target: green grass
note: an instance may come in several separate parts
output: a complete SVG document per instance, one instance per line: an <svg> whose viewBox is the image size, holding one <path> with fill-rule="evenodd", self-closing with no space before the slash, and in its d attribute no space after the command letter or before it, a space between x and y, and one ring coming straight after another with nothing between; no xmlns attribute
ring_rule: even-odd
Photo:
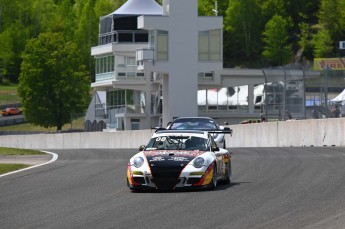
<svg viewBox="0 0 345 229"><path fill-rule="evenodd" d="M41 155L46 153L41 152L41 151L25 149L14 148L0 147L0 155Z"/></svg>
<svg viewBox="0 0 345 229"><path fill-rule="evenodd" d="M18 85L14 84L0 84L0 105L16 103L18 103L20 102L20 98L18 95L17 91Z"/></svg>
<svg viewBox="0 0 345 229"><path fill-rule="evenodd" d="M10 172L18 170L29 167L31 165L19 164L0 164L0 174L4 174Z"/></svg>
<svg viewBox="0 0 345 229"><path fill-rule="evenodd" d="M43 153L43 152L35 150L22 149L12 148L0 147L0 157L6 155L41 155L46 153ZM31 165L21 164L1 164L0 162L0 174L8 173L9 172L14 171L25 168L30 166Z"/></svg>

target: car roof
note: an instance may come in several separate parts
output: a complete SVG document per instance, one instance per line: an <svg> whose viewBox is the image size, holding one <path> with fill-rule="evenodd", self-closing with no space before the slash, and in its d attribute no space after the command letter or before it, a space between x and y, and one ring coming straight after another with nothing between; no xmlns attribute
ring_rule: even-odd
<svg viewBox="0 0 345 229"><path fill-rule="evenodd" d="M177 117L179 118L175 118L173 121L174 123L175 120L184 119L203 119L215 121L213 118L207 117Z"/></svg>

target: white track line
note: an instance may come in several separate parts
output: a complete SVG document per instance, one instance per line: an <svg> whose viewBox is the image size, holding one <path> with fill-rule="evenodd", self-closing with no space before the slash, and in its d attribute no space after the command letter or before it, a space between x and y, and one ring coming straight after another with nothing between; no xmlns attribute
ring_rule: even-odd
<svg viewBox="0 0 345 229"><path fill-rule="evenodd" d="M47 162L41 164L35 165L22 169L10 172L0 175L0 177L1 177L13 174L27 170L42 166L53 162L57 160L58 159L58 155L54 153L47 151L40 151L42 152L50 154L53 156L51 160Z"/></svg>

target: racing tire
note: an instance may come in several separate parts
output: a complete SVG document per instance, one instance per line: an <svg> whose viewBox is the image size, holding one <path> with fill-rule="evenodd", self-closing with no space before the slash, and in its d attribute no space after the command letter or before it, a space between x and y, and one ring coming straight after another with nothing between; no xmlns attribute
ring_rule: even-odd
<svg viewBox="0 0 345 229"><path fill-rule="evenodd" d="M230 184L231 182L231 176L232 174L231 165L229 162L227 165L227 173L225 181L224 179L224 184Z"/></svg>

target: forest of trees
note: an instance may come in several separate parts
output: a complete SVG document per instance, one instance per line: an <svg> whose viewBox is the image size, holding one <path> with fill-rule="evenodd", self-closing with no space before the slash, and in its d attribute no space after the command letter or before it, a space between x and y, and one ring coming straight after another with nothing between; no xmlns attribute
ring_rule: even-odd
<svg viewBox="0 0 345 229"><path fill-rule="evenodd" d="M224 67L244 67L255 68L284 65L290 63L312 61L314 57L335 57L343 55L338 47L338 42L345 39L345 0L218 0L218 16L224 16L224 50L223 55ZM122 5L127 0L0 0L0 79L5 78L17 83L21 71L22 55L28 42L43 33L62 33L66 41L75 43L81 52L79 61L81 65L85 65L90 73L90 79L94 79L94 61L90 53L90 48L97 45L98 29L99 18L112 12ZM205 16L214 15L215 0L199 0L199 16Z"/></svg>

